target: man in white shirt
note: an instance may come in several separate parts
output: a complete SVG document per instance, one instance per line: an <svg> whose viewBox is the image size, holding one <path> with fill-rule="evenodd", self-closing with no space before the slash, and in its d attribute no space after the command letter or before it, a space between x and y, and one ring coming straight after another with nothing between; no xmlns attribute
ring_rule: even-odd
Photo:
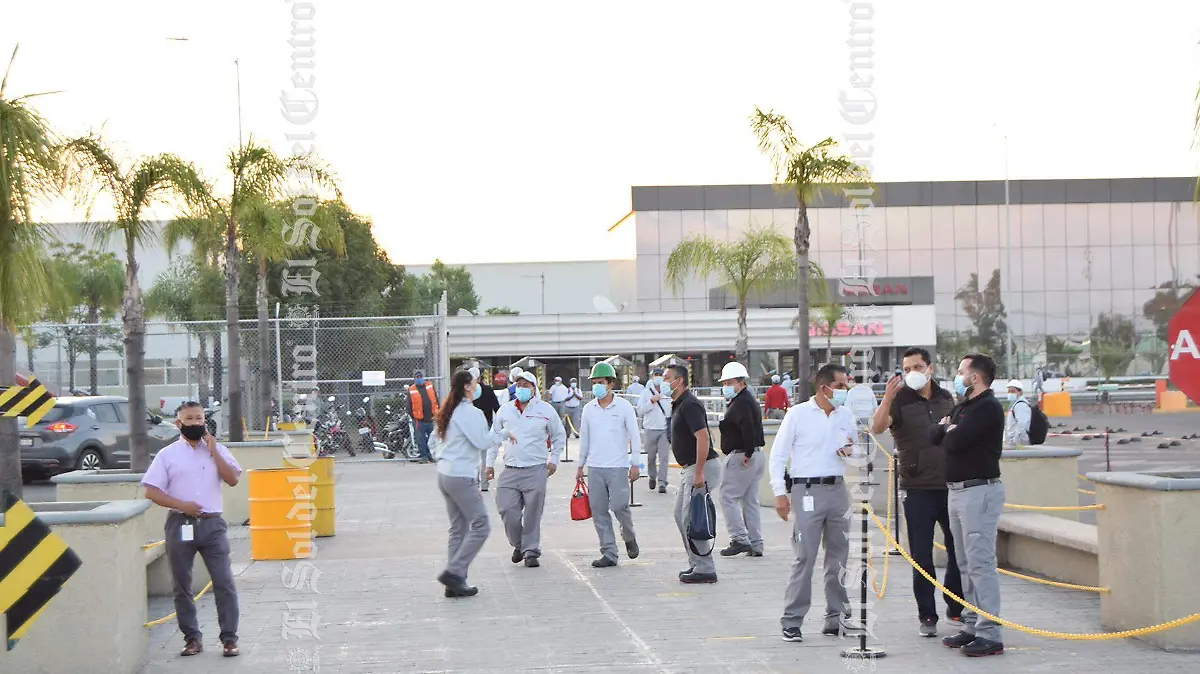
<svg viewBox="0 0 1200 674"><path fill-rule="evenodd" d="M836 364L825 364L814 378L815 394L807 401L789 409L779 428L770 458L770 480L776 499L776 511L786 522L790 510L795 513L793 546L796 553L785 595L785 605L781 621L783 641L802 642L801 626L811 604L812 576L819 548L823 539L826 551L824 562L824 583L826 606L823 634L836 636L842 632L849 614L847 591L839 579L848 559L848 546L850 496L844 481L843 457L847 456L856 434L854 415L844 404L848 391L848 379L846 369Z"/></svg>
<svg viewBox="0 0 1200 674"><path fill-rule="evenodd" d="M638 414L642 417L642 425L645 435L649 489L665 494L667 490L668 479L672 399L670 393L664 388L663 379L664 369L657 368L652 371L650 380L641 395L637 409Z"/></svg>
<svg viewBox="0 0 1200 674"><path fill-rule="evenodd" d="M578 380L572 377L568 391L568 395L564 404L569 423L566 430L571 433L576 438L580 437L580 430L583 395L582 391L579 387Z"/></svg>
<svg viewBox="0 0 1200 674"><path fill-rule="evenodd" d="M569 394L569 389L563 385L561 377L555 377L553 385L549 389L549 400L560 420L565 412L565 403Z"/></svg>
<svg viewBox="0 0 1200 674"><path fill-rule="evenodd" d="M537 379L531 372L522 372L516 377L515 400L502 406L495 416L492 432L495 438L504 438L504 459L505 469L498 480L497 505L508 539L513 548L512 563L523 562L528 567L538 567L540 554L540 527L549 476L555 473L566 439L562 423L549 403L536 397ZM488 450L485 479L493 480L497 448Z"/></svg>
<svg viewBox="0 0 1200 674"><path fill-rule="evenodd" d="M584 468L588 468L587 483L593 522L599 539L601 557L591 563L594 568L617 566L618 554L611 515L615 515L620 525L622 537L630 560L638 557L640 552L636 539L629 500L631 484L639 476L638 461L641 451L635 410L629 402L614 395L613 390L617 380L615 369L608 362L595 364L590 374L594 399L584 406L582 414L579 465L576 476L578 481L584 478Z"/></svg>
<svg viewBox="0 0 1200 674"><path fill-rule="evenodd" d="M640 378L637 374L632 377L632 383L627 387L626 392L627 394L635 396L640 396L645 389L645 386L640 383Z"/></svg>
<svg viewBox="0 0 1200 674"><path fill-rule="evenodd" d="M1014 379L1007 382L1009 408L1005 417L1004 446L1010 448L1020 447L1029 443L1029 433L1032 413L1031 404L1023 395L1023 384L1018 380Z"/></svg>

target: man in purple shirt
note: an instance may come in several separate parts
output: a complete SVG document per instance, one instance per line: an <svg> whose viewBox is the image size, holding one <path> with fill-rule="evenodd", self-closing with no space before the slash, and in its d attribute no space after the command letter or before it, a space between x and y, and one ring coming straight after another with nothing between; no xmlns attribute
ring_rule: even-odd
<svg viewBox="0 0 1200 674"><path fill-rule="evenodd" d="M235 487L242 470L225 446L217 444L207 430L203 408L198 402L186 402L178 409L176 423L181 432L181 438L159 451L142 480L147 498L170 511L165 524L165 544L174 583L174 601L180 629L185 639L182 656L196 655L203 650L192 591L192 571L195 554L200 552L212 580L224 657L238 656L237 635L239 612L229 553L230 547L226 534L227 526L222 517L221 482Z"/></svg>

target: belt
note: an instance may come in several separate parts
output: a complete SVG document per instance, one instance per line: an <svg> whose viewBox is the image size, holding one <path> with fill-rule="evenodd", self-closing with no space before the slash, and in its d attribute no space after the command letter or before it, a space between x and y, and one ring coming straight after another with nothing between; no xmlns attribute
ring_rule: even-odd
<svg viewBox="0 0 1200 674"><path fill-rule="evenodd" d="M832 485L842 483L845 479L841 476L826 476L822 477L791 478L791 486L803 485L806 487L813 485Z"/></svg>
<svg viewBox="0 0 1200 674"><path fill-rule="evenodd" d="M534 468L543 467L547 464L536 464L528 466L516 466L505 464L505 469L529 469Z"/></svg>
<svg viewBox="0 0 1200 674"><path fill-rule="evenodd" d="M977 486L1000 483L1002 479L998 478L988 478L986 479L974 479L957 482L948 482L946 487L950 490L959 490Z"/></svg>
<svg viewBox="0 0 1200 674"><path fill-rule="evenodd" d="M184 517L190 519L205 519L220 518L223 514L219 512L213 513L202 513L197 516L191 516L171 509L170 514Z"/></svg>

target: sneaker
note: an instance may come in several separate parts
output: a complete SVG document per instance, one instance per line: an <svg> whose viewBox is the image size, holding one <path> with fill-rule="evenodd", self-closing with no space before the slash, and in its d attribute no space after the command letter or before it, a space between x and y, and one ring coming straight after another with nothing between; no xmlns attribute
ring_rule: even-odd
<svg viewBox="0 0 1200 674"><path fill-rule="evenodd" d="M648 489L651 491L656 490L657 482L655 478L648 478Z"/></svg>
<svg viewBox="0 0 1200 674"><path fill-rule="evenodd" d="M710 584L718 582L718 578L716 573L700 573L693 571L686 574L681 574L679 578L680 582L687 584Z"/></svg>
<svg viewBox="0 0 1200 674"><path fill-rule="evenodd" d="M640 548L635 540L626 542L627 555L631 559L636 559L640 554Z"/></svg>
<svg viewBox="0 0 1200 674"><path fill-rule="evenodd" d="M974 634L969 634L965 632L959 632L958 634L946 637L942 640L943 645L950 648L962 648L973 642L976 638Z"/></svg>
<svg viewBox="0 0 1200 674"><path fill-rule="evenodd" d="M601 558L594 560L591 564L592 567L597 568L605 568L617 566L617 562L614 560L603 555Z"/></svg>
<svg viewBox="0 0 1200 674"><path fill-rule="evenodd" d="M937 620L930 618L926 618L920 620L919 636L928 638L937 637Z"/></svg>
<svg viewBox="0 0 1200 674"><path fill-rule="evenodd" d="M534 553L529 553L524 556L524 566L531 568L536 568L540 566L540 561L539 563L538 556Z"/></svg>
<svg viewBox="0 0 1200 674"><path fill-rule="evenodd" d="M751 553L753 550L749 544L735 542L731 542L728 547L720 551L720 555L723 557L730 557L745 553Z"/></svg>
<svg viewBox="0 0 1200 674"><path fill-rule="evenodd" d="M511 558L512 563L517 564L521 563L524 558L522 551L518 548L514 548L512 553Z"/></svg>
<svg viewBox="0 0 1200 674"><path fill-rule="evenodd" d="M223 644L223 657L236 657L241 653L235 640L231 639L225 641Z"/></svg>
<svg viewBox="0 0 1200 674"><path fill-rule="evenodd" d="M786 642L799 642L803 641L800 627L792 627L782 629L782 639Z"/></svg>
<svg viewBox="0 0 1200 674"><path fill-rule="evenodd" d="M971 643L964 646L960 649L963 654L968 657L981 657L993 655L1003 654L1004 648L1003 643L982 638L975 638Z"/></svg>
<svg viewBox="0 0 1200 674"><path fill-rule="evenodd" d="M200 639L186 639L184 649L180 652L180 656L192 656L200 653L204 650Z"/></svg>

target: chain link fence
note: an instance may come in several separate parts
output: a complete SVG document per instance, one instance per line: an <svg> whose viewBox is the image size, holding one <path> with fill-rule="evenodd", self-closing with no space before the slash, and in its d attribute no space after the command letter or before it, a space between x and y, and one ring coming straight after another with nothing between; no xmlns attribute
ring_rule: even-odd
<svg viewBox="0 0 1200 674"><path fill-rule="evenodd" d="M245 425L249 429L261 429L273 419L280 420L297 414L315 389L326 403L331 395L338 407L358 407L366 397L374 408L406 404L406 389L419 369L441 394L448 364L445 323L443 316L328 318L290 309L287 315L268 318L263 331L258 320L240 320L241 372ZM144 367L149 408L171 414L182 400L198 400L210 407L227 404L229 389L228 341L225 321L203 322L147 322ZM96 324L37 324L23 331L18 340L18 368L34 375L58 395L126 395L127 380L122 327L119 322Z"/></svg>

